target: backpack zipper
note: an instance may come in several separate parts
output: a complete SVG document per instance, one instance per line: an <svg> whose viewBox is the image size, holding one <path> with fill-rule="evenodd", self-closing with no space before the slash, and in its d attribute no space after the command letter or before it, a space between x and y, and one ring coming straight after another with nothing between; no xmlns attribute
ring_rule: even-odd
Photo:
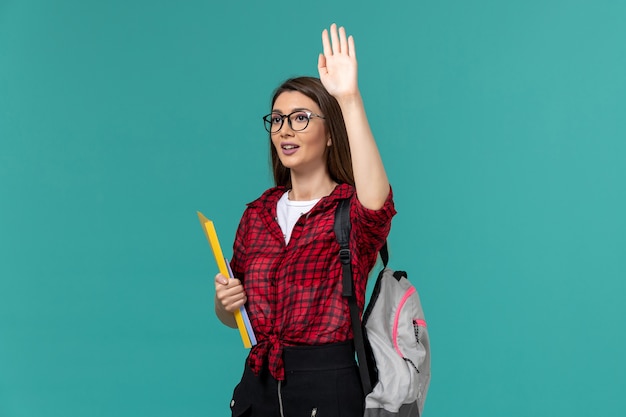
<svg viewBox="0 0 626 417"><path fill-rule="evenodd" d="M404 306L408 300L410 296L416 292L415 288L411 286L407 289L399 303L395 314L394 319L392 331L392 339L394 348L397 353L400 357L405 357L403 353L402 353L398 344L398 327L401 313Z"/></svg>

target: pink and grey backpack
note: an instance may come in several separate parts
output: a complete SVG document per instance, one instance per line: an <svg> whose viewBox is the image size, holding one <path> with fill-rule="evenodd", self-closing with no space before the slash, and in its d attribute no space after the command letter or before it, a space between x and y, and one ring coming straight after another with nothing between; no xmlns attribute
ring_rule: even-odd
<svg viewBox="0 0 626 417"><path fill-rule="evenodd" d="M387 269L388 253L386 242L380 252L384 267L378 276L370 299L361 320L353 290L353 283L349 245L350 228L349 207L349 200L340 200L335 217L335 233L341 249L339 254L343 269L343 295L348 299L361 380L365 395L365 417L419 417L422 413L430 380L430 347L427 326L419 295L415 287L408 281L406 272Z"/></svg>

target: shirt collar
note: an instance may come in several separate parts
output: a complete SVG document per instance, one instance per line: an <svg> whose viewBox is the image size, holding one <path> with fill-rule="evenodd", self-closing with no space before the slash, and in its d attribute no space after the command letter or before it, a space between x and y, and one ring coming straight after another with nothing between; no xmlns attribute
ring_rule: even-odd
<svg viewBox="0 0 626 417"><path fill-rule="evenodd" d="M252 208L265 207L270 208L275 207L281 197L288 189L283 186L277 186L267 190L257 199L247 204L247 206ZM355 190L353 186L346 183L337 185L330 195L322 198L318 204L320 206L329 204L341 199L351 198L354 194Z"/></svg>

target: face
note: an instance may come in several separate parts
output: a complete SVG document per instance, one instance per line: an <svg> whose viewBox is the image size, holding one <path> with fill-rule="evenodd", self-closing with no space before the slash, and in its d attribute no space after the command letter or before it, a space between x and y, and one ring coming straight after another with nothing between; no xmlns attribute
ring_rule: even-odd
<svg viewBox="0 0 626 417"><path fill-rule="evenodd" d="M326 170L326 156L327 148L332 144L323 119L315 116L311 116L307 126L302 130L297 131L303 122L306 123L303 113L299 113L293 117L293 129L285 117L282 126L278 132L271 134L272 142L277 152L281 162L285 167L290 168L293 174L304 175L317 172L321 170ZM324 116L319 107L312 99L297 91L288 91L280 94L275 101L272 112L278 115L287 115L297 111L310 112L316 115Z"/></svg>

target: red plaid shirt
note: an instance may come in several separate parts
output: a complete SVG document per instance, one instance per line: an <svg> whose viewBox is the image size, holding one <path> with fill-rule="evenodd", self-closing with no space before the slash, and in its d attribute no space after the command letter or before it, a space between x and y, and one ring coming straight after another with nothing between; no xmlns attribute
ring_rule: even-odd
<svg viewBox="0 0 626 417"><path fill-rule="evenodd" d="M367 278L377 259L377 254L387 237L395 211L391 190L383 208L375 211L363 207L357 199L354 187L342 183L328 196L321 199L308 214L301 217L296 224L287 245L277 220L277 202L286 191L283 186L268 189L260 198L249 204L242 217L236 236L231 266L235 276L242 281L248 298L246 306L258 343L251 351L248 358L251 369L258 374L263 366L267 365L272 375L279 380L284 379L282 352L283 346L318 345L345 341L352 338L352 334L348 302L342 295L342 269L338 257L339 247L333 230L335 210L340 199L351 198L350 216L352 224L350 245L357 303L363 309Z"/></svg>

